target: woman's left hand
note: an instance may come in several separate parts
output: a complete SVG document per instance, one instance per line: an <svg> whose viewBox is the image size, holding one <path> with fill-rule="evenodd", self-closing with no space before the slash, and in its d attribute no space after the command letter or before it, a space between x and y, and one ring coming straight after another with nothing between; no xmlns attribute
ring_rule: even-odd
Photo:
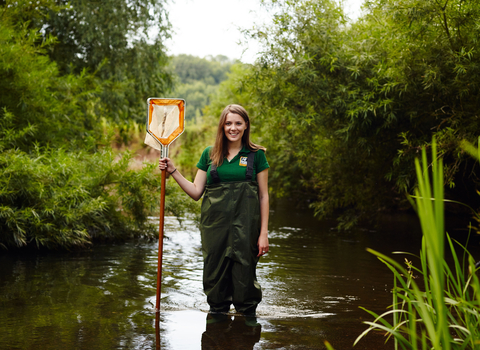
<svg viewBox="0 0 480 350"><path fill-rule="evenodd" d="M269 249L268 235L266 234L261 234L258 240L258 242L257 244L259 253L258 253L257 257L260 257L268 253Z"/></svg>

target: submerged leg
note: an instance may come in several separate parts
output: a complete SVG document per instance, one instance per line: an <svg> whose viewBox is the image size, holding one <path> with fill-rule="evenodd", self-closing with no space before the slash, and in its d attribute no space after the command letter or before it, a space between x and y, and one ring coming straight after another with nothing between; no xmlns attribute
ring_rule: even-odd
<svg viewBox="0 0 480 350"><path fill-rule="evenodd" d="M233 261L225 256L220 262L213 261L210 257L206 257L204 263L204 270L203 279L204 291L207 296L207 301L210 306L210 311L213 312L225 313L229 311L232 303L232 285L231 274Z"/></svg>
<svg viewBox="0 0 480 350"><path fill-rule="evenodd" d="M256 275L256 266L258 259L252 258L248 264L237 262L233 263L232 272L233 296L233 303L237 311L245 315L254 316L256 312L257 305L262 301L262 293L260 285L257 280Z"/></svg>

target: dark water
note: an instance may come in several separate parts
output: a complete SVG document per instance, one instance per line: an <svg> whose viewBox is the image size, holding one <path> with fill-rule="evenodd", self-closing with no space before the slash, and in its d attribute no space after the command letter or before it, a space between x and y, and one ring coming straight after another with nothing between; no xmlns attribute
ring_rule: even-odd
<svg viewBox="0 0 480 350"><path fill-rule="evenodd" d="M416 218L411 216L384 217L381 230L360 229L347 233L340 233L332 229L334 222L318 222L309 214L283 207L272 211L270 230L271 251L258 265L258 278L264 290L264 299L257 311L259 327L248 327L243 318L232 313L222 322L206 324L208 306L202 291L202 267L199 234L194 225L186 219L180 227L176 218L167 218L163 265L163 282L158 334L155 330L155 311L157 242L98 246L86 252L27 254L1 253L0 260L0 349L188 349L325 349L324 341L328 340L337 350L351 349L356 338L367 327L361 322L373 320L360 306L381 313L391 304L392 275L386 267L364 249L369 247L388 254L393 251L419 252L420 236ZM354 349L394 349L391 342L385 344L384 335L376 332L356 345Z"/></svg>

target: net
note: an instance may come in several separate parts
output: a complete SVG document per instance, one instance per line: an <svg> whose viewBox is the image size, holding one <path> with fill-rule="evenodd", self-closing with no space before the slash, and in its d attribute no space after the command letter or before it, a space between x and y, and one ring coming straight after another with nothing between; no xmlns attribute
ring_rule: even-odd
<svg viewBox="0 0 480 350"><path fill-rule="evenodd" d="M184 121L185 101L182 99L172 99L150 98L147 100L148 104L147 125L147 132L145 140L145 144L158 150L161 150L162 146L167 146L175 140L184 130Z"/></svg>

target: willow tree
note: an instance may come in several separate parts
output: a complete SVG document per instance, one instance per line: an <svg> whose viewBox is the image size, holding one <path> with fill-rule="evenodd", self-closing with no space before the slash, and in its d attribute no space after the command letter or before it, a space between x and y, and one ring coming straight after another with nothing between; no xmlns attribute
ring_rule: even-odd
<svg viewBox="0 0 480 350"><path fill-rule="evenodd" d="M447 167L446 182L451 185L450 195L464 200L463 186L473 193L477 180L472 172L474 164L464 157L458 146L462 138L474 142L479 125L479 87L480 60L478 49L480 1L446 0L378 0L366 2L363 16L354 23L348 20L337 2L328 0L276 1L277 11L273 24L251 34L264 41L264 53L242 78L241 92L249 91L251 104L259 117L265 141L273 167L273 188L283 195L309 197L318 215L323 216L342 210L343 225L353 225L359 217L373 215L380 209L393 208L403 205L404 192L415 186L413 158L422 146L428 146L434 134Z"/></svg>

